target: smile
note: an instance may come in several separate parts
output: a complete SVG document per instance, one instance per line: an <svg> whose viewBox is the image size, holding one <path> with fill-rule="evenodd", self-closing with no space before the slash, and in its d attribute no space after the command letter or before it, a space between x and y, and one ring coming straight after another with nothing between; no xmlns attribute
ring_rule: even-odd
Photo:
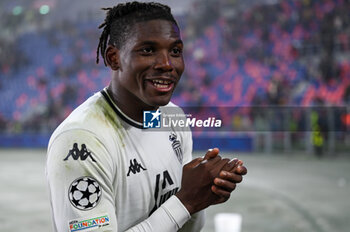
<svg viewBox="0 0 350 232"><path fill-rule="evenodd" d="M149 83L157 90L161 92L167 92L173 89L174 86L174 82L170 80L160 79L152 79L154 80L149 80Z"/></svg>
<svg viewBox="0 0 350 232"><path fill-rule="evenodd" d="M158 88L168 88L171 83L172 85L172 82L167 80L163 80L157 79L156 80L152 80L153 85Z"/></svg>

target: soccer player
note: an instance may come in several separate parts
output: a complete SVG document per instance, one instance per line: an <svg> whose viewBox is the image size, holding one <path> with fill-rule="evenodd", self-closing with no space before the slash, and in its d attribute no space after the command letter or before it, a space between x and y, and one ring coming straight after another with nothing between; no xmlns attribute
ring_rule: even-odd
<svg viewBox="0 0 350 232"><path fill-rule="evenodd" d="M168 7L158 3L147 3L133 2L118 5L112 8L107 8L107 15L104 23L99 27L103 29L97 51L97 63L100 52L105 63L112 71L111 81L108 87L95 94L76 109L69 116L54 132L49 142L46 171L48 181L55 231L142 231L146 232L155 231L169 232L174 231L200 231L204 222L203 210L211 205L225 202L247 171L240 160L229 161L220 157L218 148L208 150L204 157L192 160L192 136L190 132L173 128L168 131L154 131L143 128L143 111L156 110L163 106L177 107L169 101L184 69L183 46L179 28Z"/></svg>

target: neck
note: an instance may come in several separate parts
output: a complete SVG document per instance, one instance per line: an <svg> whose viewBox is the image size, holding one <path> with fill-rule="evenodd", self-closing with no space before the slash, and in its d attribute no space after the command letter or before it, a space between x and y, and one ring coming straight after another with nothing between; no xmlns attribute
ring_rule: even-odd
<svg viewBox="0 0 350 232"><path fill-rule="evenodd" d="M148 110L155 110L158 108L156 107L148 106L144 104L141 100L132 95L128 94L125 93L129 92L122 87L118 85L112 85L112 82L107 88L108 93L114 102L122 112L132 119L138 122L143 123L143 111Z"/></svg>

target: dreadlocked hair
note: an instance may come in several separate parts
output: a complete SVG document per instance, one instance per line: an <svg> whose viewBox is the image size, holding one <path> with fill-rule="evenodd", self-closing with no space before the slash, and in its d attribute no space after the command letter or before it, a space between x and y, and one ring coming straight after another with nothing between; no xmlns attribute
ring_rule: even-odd
<svg viewBox="0 0 350 232"><path fill-rule="evenodd" d="M105 64L107 67L107 63L105 57L105 52L108 45L112 45L119 49L120 49L126 40L129 33L135 23L147 21L155 19L160 19L167 20L173 22L177 27L178 25L171 12L170 7L159 3L151 2L138 2L134 1L134 2L121 3L116 6L101 9L106 11L106 17L104 21L98 28L103 30L99 39L99 43L97 49L96 63L99 64L99 55L101 54Z"/></svg>

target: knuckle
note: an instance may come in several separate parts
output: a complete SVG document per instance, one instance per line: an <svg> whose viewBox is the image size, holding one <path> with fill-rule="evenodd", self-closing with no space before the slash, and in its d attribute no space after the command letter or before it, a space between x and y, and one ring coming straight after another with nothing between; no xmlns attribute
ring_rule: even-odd
<svg viewBox="0 0 350 232"><path fill-rule="evenodd" d="M235 183L232 187L232 191L234 191L236 189L236 185Z"/></svg>
<svg viewBox="0 0 350 232"><path fill-rule="evenodd" d="M229 180L234 181L236 176L236 174L229 172L227 173L228 177Z"/></svg>
<svg viewBox="0 0 350 232"><path fill-rule="evenodd" d="M224 197L226 198L227 201L230 197L232 195L230 193L226 193Z"/></svg>
<svg viewBox="0 0 350 232"><path fill-rule="evenodd" d="M215 157L211 159L207 160L208 161L204 163L206 164L204 165L209 166L213 165L213 163L215 163L219 161L220 159L221 161L221 157L217 157L219 156Z"/></svg>
<svg viewBox="0 0 350 232"><path fill-rule="evenodd" d="M243 179L243 177L242 176L238 176L236 183L241 183Z"/></svg>
<svg viewBox="0 0 350 232"><path fill-rule="evenodd" d="M230 168L226 166L229 166L229 162L230 160L226 158L224 160L223 158L221 162L224 163L225 166L223 167Z"/></svg>

